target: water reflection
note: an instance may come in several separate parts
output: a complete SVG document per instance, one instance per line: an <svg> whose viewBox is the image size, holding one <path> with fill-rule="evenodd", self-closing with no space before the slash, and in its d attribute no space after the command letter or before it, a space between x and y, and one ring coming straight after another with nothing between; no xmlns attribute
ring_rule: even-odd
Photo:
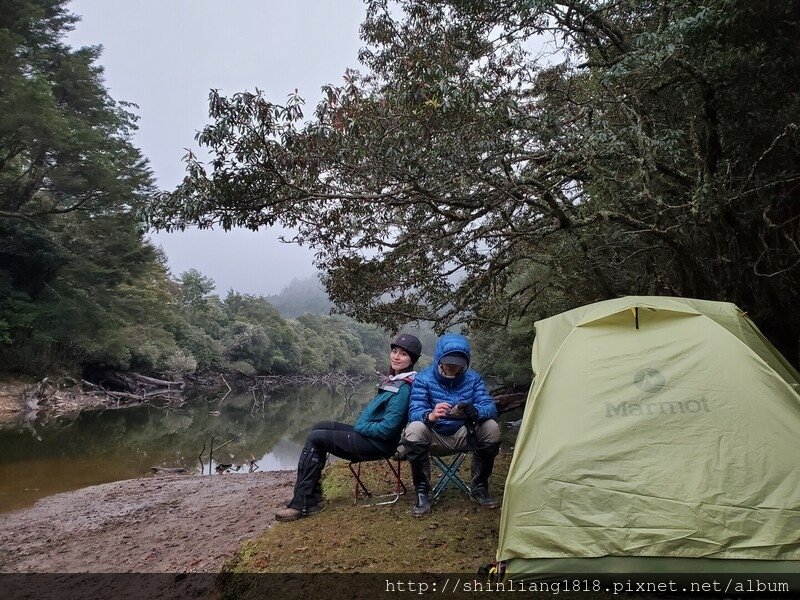
<svg viewBox="0 0 800 600"><path fill-rule="evenodd" d="M251 461L255 461L259 471L294 469L307 432L316 421L329 419L353 422L355 413L372 397L373 385L366 384L354 390L332 389L326 386L303 386L276 392L266 401L256 400L251 394L229 395L220 403L221 395L193 398L180 409L160 408L148 406L81 413L77 417L56 419L46 424L0 429L0 512L25 507L45 496L91 485L146 475L152 466L181 467L195 473L201 473L200 453L205 441L204 472L209 473L208 454L212 435L216 449L210 471L214 473L219 463L239 466L240 473L249 471Z"/></svg>

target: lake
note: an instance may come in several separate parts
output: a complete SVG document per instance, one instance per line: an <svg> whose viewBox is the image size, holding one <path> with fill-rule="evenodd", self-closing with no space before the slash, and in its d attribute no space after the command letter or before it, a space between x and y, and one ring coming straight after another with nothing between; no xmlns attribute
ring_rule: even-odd
<svg viewBox="0 0 800 600"><path fill-rule="evenodd" d="M5 426L0 431L0 512L22 508L45 496L102 483L145 476L151 473L151 467L181 467L192 473L219 476L232 476L250 471L252 461L259 471L294 470L307 432L315 422L328 419L351 422L374 393L374 384L366 383L356 387L301 386L274 391L269 398L255 400L252 394L198 394L180 407L139 406L121 409L83 412L77 415L57 417L47 421ZM232 465L232 474L218 475L216 468L220 463ZM215 449L212 461L208 462L212 435ZM202 463L199 456L204 447Z"/></svg>

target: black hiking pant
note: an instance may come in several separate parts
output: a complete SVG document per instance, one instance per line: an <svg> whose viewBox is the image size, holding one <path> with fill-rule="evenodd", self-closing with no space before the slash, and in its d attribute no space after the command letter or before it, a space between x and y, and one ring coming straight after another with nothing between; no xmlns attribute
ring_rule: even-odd
<svg viewBox="0 0 800 600"><path fill-rule="evenodd" d="M294 490L294 495L288 506L305 512L314 509L322 500L322 493L320 481L322 472L329 454L353 461L374 460L388 456L385 450L379 447L376 442L354 431L352 425L331 421L323 421L314 425L307 438L298 463L296 484Z"/></svg>

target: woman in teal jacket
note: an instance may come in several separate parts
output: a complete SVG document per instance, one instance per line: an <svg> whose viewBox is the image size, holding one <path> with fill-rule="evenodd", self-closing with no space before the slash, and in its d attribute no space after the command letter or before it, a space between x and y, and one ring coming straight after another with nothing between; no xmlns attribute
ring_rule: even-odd
<svg viewBox="0 0 800 600"><path fill-rule="evenodd" d="M314 514L320 510L322 498L320 479L328 454L354 461L373 460L392 456L396 450L407 418L411 385L416 374L413 368L422 351L420 340L411 334L400 334L391 344L389 375L383 378L378 387L378 392L361 414L355 425L331 421L316 423L309 434L299 460L293 497L286 508L275 514L278 521L291 521Z"/></svg>

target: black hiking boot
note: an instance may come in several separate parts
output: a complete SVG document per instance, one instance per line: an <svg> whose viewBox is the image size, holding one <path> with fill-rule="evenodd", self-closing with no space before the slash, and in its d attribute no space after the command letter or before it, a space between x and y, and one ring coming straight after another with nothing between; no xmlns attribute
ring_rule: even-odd
<svg viewBox="0 0 800 600"><path fill-rule="evenodd" d="M495 509L499 507L499 503L490 493L487 486L473 486L470 497L481 506L488 508Z"/></svg>
<svg viewBox="0 0 800 600"><path fill-rule="evenodd" d="M429 497L430 489L430 464L428 455L423 452L423 456L410 461L413 482L417 498L415 503L411 510L413 517L421 517L431 512L431 502Z"/></svg>
<svg viewBox="0 0 800 600"><path fill-rule="evenodd" d="M431 512L431 504L427 487L426 489L419 489L416 491L417 499L411 510L413 517L421 517Z"/></svg>
<svg viewBox="0 0 800 600"><path fill-rule="evenodd" d="M470 497L480 505L489 508L499 508L499 503L489 492L489 487L488 482L492 473L495 457L500 445L493 445L476 452L473 456L472 467L472 471L471 492Z"/></svg>

